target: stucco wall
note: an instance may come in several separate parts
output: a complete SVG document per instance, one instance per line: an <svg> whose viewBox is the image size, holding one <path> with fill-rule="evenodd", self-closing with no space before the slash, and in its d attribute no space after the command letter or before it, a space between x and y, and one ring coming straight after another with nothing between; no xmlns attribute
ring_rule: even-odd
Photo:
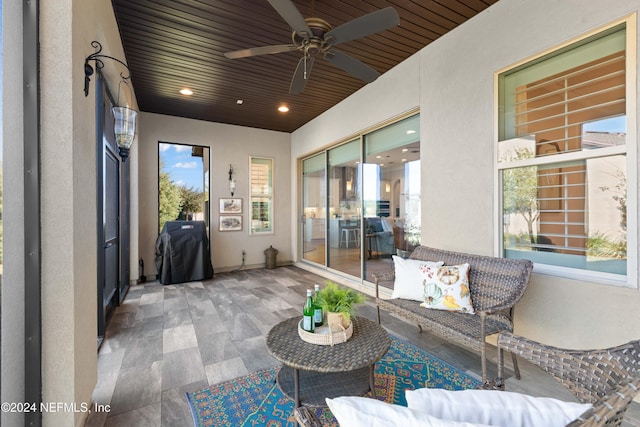
<svg viewBox="0 0 640 427"><path fill-rule="evenodd" d="M497 221L494 113L494 72L638 10L640 1L557 0L524 1L520 0L503 0L427 47L404 63L386 73L375 82L292 134L293 158L297 158L399 114L417 104L421 115L422 205L422 240L425 244L448 249L490 255L497 253ZM632 277L633 289L560 278L536 273L516 312L516 332L551 344L581 348L605 346L639 338L640 313L637 309L640 299L636 276ZM631 182L629 192L637 191L637 183ZM637 129L631 129L630 134L637 134Z"/></svg>
<svg viewBox="0 0 640 427"><path fill-rule="evenodd" d="M291 204L290 158L290 137L288 133L270 131L147 113L141 113L139 124L139 200L140 211L139 226L139 249L145 265L145 274L156 274L155 260L155 244L158 233L158 141L210 147L211 169L210 177L211 217L211 248L214 270L219 271L231 270L240 267L242 259L242 249L246 251L245 266L264 266L265 258L263 251L271 245L279 250L278 263L292 261L290 220ZM257 236L249 234L249 156L269 157L275 159L274 204L274 234ZM228 182L229 163L233 166L237 186L234 196L243 198L243 230L236 232L218 232L218 201L220 197L230 197Z"/></svg>
<svg viewBox="0 0 640 427"><path fill-rule="evenodd" d="M8 263L7 260L23 260L25 247L23 216L24 210L24 181L23 177L24 151L22 142L24 137L23 125L22 78L22 4L18 2L9 2L5 1L3 5L2 40L3 73L2 100L3 106L12 105L12 108L3 107L2 172L4 189L11 188L12 191L3 191L3 256L1 313L2 317L1 352L0 394L3 402L18 402L23 400L25 388L24 379L24 337L25 333L24 314L24 262L16 262ZM24 425L24 414L1 411L0 416L0 425ZM7 228L6 224L15 224Z"/></svg>
<svg viewBox="0 0 640 427"><path fill-rule="evenodd" d="M90 95L85 97L83 91L85 57L93 52L91 40L102 42L104 54L119 58L124 56L110 0L62 0L54 2L40 2L41 149L42 307L42 402L89 403L97 378L97 310L96 203L95 81L91 82ZM87 414L79 411L43 413L43 426L82 425ZM117 88L121 69L106 59L104 70L108 86Z"/></svg>

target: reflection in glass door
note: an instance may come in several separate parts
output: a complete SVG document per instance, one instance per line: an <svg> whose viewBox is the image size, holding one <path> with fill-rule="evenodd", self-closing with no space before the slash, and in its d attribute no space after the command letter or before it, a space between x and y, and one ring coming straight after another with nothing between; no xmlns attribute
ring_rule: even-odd
<svg viewBox="0 0 640 427"><path fill-rule="evenodd" d="M419 116L416 115L366 135L364 139L365 162L363 166L363 197L365 244L363 270L365 280L373 281L372 273L393 269L393 254L406 258L419 243L421 238L420 189L420 149Z"/></svg>
<svg viewBox="0 0 640 427"><path fill-rule="evenodd" d="M329 179L329 207L328 266L335 269L356 277L361 277L361 211L360 182L360 161L361 155L360 140L358 139L332 149L328 151L329 159L328 163Z"/></svg>
<svg viewBox="0 0 640 427"><path fill-rule="evenodd" d="M303 259L323 265L324 265L326 252L325 248L326 226L326 168L325 154L322 153L303 161L303 178L302 182L303 194L303 226L302 230L303 240Z"/></svg>

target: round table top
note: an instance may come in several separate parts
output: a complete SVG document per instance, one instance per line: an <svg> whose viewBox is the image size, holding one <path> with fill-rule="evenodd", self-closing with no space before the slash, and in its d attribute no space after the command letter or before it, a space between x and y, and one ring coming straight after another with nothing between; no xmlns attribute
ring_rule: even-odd
<svg viewBox="0 0 640 427"><path fill-rule="evenodd" d="M321 345L309 343L301 339L298 333L298 323L302 317L295 317L286 320L274 326L267 334L266 341L267 348L272 356L287 366L298 369L320 372L339 372L350 371L372 365L381 359L390 347L390 339L386 330L376 323L362 317L352 318L354 328L352 337L344 343L332 345Z"/></svg>

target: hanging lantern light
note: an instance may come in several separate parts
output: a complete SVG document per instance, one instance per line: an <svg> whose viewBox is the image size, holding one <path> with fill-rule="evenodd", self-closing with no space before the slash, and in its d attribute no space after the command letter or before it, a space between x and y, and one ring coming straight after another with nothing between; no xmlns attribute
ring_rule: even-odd
<svg viewBox="0 0 640 427"><path fill-rule="evenodd" d="M137 111L134 110L127 107L113 107L112 110L114 117L114 127L115 137L119 151L120 156L124 163L129 154L129 151L134 139L135 134Z"/></svg>

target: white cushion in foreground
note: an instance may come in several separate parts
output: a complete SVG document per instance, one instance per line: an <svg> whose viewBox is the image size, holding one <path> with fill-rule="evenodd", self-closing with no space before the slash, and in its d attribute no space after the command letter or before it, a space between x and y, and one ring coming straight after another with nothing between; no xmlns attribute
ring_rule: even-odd
<svg viewBox="0 0 640 427"><path fill-rule="evenodd" d="M342 427L412 427L489 427L484 425L457 422L446 420L440 420L427 414L409 409L403 406L386 403L372 398L348 396L331 399L326 398L327 405Z"/></svg>
<svg viewBox="0 0 640 427"><path fill-rule="evenodd" d="M593 405L562 401L551 398L540 398L513 392L486 390L467 390L453 391L438 389L423 388L416 390L407 390L405 394L409 409L426 413L437 418L474 423L481 423L493 426L508 427L562 427L574 420Z"/></svg>

